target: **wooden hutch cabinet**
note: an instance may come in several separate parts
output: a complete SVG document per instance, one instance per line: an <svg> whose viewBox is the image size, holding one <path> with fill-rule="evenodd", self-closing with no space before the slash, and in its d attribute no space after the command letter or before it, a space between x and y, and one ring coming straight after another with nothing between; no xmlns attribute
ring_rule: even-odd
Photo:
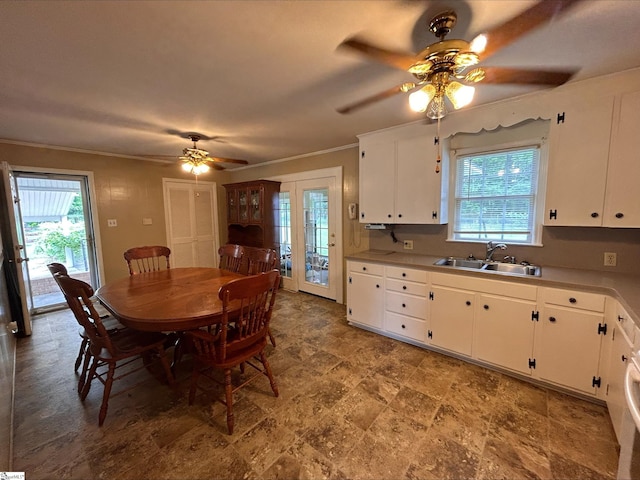
<svg viewBox="0 0 640 480"><path fill-rule="evenodd" d="M271 248L279 252L279 237L278 233L279 215L279 198L280 182L263 180L230 184L225 184L227 203L227 242L250 247Z"/></svg>

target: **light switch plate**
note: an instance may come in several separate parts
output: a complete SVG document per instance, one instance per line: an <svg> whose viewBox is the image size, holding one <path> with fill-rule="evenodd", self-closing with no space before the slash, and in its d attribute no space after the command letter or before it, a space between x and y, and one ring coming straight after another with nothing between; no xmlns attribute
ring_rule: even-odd
<svg viewBox="0 0 640 480"><path fill-rule="evenodd" d="M142 220L142 224L145 225L152 225L152 218L143 218Z"/></svg>

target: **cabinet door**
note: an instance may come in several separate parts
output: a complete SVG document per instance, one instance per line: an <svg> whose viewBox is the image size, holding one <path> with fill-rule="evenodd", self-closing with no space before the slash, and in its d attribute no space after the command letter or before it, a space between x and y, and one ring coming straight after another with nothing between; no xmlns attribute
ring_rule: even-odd
<svg viewBox="0 0 640 480"><path fill-rule="evenodd" d="M381 329L383 324L384 310L383 277L350 272L347 285L347 320Z"/></svg>
<svg viewBox="0 0 640 480"><path fill-rule="evenodd" d="M595 394L596 388L593 384L593 378L599 376L598 370L601 344L603 336L598 333L599 325L604 324L604 314L560 307L545 305L537 329L535 351L536 371L540 379L551 382L590 394Z"/></svg>
<svg viewBox="0 0 640 480"><path fill-rule="evenodd" d="M612 344L608 378L609 381L606 394L606 402L615 432L619 442L621 441L622 418L626 409L626 402L624 388L624 380L626 369L632 350L632 343L628 338L624 330L620 325L616 325L612 333L613 337Z"/></svg>
<svg viewBox="0 0 640 480"><path fill-rule="evenodd" d="M263 188L260 186L253 186L248 188L249 208L249 223L259 224L263 222L264 210L264 201Z"/></svg>
<svg viewBox="0 0 640 480"><path fill-rule="evenodd" d="M435 286L432 288L433 298L431 305L429 336L429 344L461 354L469 356L471 355L475 295L471 292Z"/></svg>
<svg viewBox="0 0 640 480"><path fill-rule="evenodd" d="M558 115L564 115L564 120L559 123L556 118L551 118L546 204L544 225L575 226L601 226L604 207L605 186L613 110L613 97L598 97L592 100L586 99L580 104L573 104L559 110Z"/></svg>
<svg viewBox="0 0 640 480"><path fill-rule="evenodd" d="M360 223L388 223L395 222L394 206L395 184L395 142L391 141L385 142L374 142L363 139L361 142L359 168Z"/></svg>
<svg viewBox="0 0 640 480"><path fill-rule="evenodd" d="M238 223L238 194L237 189L233 188L227 188L227 223Z"/></svg>
<svg viewBox="0 0 640 480"><path fill-rule="evenodd" d="M395 203L396 223L421 224L440 223L441 214L440 210L440 200L441 192L440 183L443 175L435 173L435 160L437 151L433 144L433 137L421 136L413 138L397 140L396 179L396 194Z"/></svg>
<svg viewBox="0 0 640 480"><path fill-rule="evenodd" d="M238 223L248 223L249 219L249 200L248 189L244 188L240 188L238 191Z"/></svg>
<svg viewBox="0 0 640 480"><path fill-rule="evenodd" d="M640 137L638 129L640 124L640 91L621 95L619 115L614 122L611 153L609 160L609 167L607 175L607 187L605 201L605 212L604 225L610 227L640 227L640 204L637 200L638 182L640 178Z"/></svg>
<svg viewBox="0 0 640 480"><path fill-rule="evenodd" d="M531 314L536 310L536 302L507 298L490 295L479 295L476 306L474 355L480 360L513 370L526 375L530 375L529 360L533 358L534 331L535 325Z"/></svg>

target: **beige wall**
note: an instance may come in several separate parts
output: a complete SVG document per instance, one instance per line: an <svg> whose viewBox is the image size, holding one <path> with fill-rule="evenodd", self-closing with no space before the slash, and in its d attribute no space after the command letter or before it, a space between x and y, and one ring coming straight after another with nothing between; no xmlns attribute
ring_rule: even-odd
<svg viewBox="0 0 640 480"><path fill-rule="evenodd" d="M162 244L166 244L166 235L164 211L162 178L194 179L192 175L183 173L177 165L50 149L30 147L0 143L0 161L6 161L18 171L21 167L33 167L93 172L99 228L101 239L105 282L128 275L128 271L122 253L131 246ZM205 180L222 183L226 172L212 172ZM107 227L107 219L116 219L118 227ZM142 224L142 218L151 218L153 223L147 226Z"/></svg>
<svg viewBox="0 0 640 480"><path fill-rule="evenodd" d="M500 260L500 255L515 255L518 262L525 260L543 266L554 266L622 273L637 273L637 267L640 263L640 229L615 229L584 227L543 227L542 247L510 245L506 251L496 251L495 258ZM465 257L472 254L478 258L485 258L485 245L480 243L447 242L447 225L405 225L395 227L394 232L399 242L394 244L388 231L371 231L371 248L386 250L403 251L402 241L407 240L414 240L414 253L442 256L460 256ZM603 267L603 252L617 252L617 267Z"/></svg>
<svg viewBox="0 0 640 480"><path fill-rule="evenodd" d="M105 282L128 275L122 255L127 248L137 245L166 244L166 235L163 202L162 178L194 179L192 175L185 174L175 165L114 157L0 143L0 161L6 161L18 170L22 167L29 167L89 171L93 172L104 266ZM226 242L226 199L223 184L264 178L281 175L339 166L343 168L343 243L345 255L368 249L368 234L356 220L348 220L346 210L348 203L358 202L358 147L353 147L338 151L236 171L214 171L201 177L202 180L216 182L218 191L220 242ZM117 219L118 227L107 227L107 219ZM150 227L142 225L142 218L152 218L153 223Z"/></svg>

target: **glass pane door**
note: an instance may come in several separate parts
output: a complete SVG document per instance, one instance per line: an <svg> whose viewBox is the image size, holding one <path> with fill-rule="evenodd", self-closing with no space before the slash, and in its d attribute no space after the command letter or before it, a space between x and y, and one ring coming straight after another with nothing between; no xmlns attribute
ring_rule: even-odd
<svg viewBox="0 0 640 480"><path fill-rule="evenodd" d="M318 190L304 190L304 231L306 259L306 271L305 278L307 282L327 286L329 281L328 277L329 249L328 204L328 189L322 189Z"/></svg>
<svg viewBox="0 0 640 480"><path fill-rule="evenodd" d="M25 249L30 261L28 262L31 297L34 313L65 303L64 297L47 268L48 263L57 262L65 265L70 275L86 282L97 288L97 274L94 245L94 238L89 209L88 187L86 177L81 176L15 172L17 188L21 199L22 225L25 235Z"/></svg>
<svg viewBox="0 0 640 480"><path fill-rule="evenodd" d="M292 278L292 244L291 205L290 191L280 192L279 194L280 219L279 226L280 252L281 257L280 264L281 273L282 277L290 279Z"/></svg>
<svg viewBox="0 0 640 480"><path fill-rule="evenodd" d="M336 263L335 254L335 219L333 195L335 195L334 178L322 178L320 179L296 182L297 200L301 207L298 211L299 224L298 243L298 251L295 255L299 263L293 267L298 273L298 290L303 291L335 300L339 279L334 278L334 273L330 267Z"/></svg>

